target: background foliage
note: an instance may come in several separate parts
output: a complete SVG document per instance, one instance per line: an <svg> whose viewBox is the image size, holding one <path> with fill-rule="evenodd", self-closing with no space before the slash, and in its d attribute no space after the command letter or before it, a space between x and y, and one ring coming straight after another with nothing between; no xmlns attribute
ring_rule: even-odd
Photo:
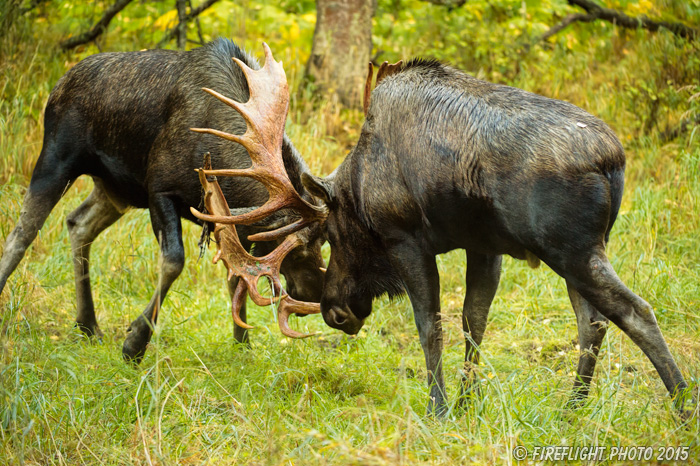
<svg viewBox="0 0 700 466"><path fill-rule="evenodd" d="M692 460L700 456L698 421L681 428L655 371L643 354L616 327L609 330L589 401L580 411L564 411L577 359L576 325L562 280L546 267L534 270L508 257L483 344L482 399L440 423L423 416L427 394L424 364L408 301L380 301L360 336L351 339L325 327L319 316L296 320L297 328L323 333L319 338L293 342L279 336L272 310L251 308L252 349L234 346L222 271L196 258L197 227L185 224L187 266L169 294L147 357L138 369L123 364L120 353L125 329L147 303L157 278L157 249L146 211L132 211L103 234L92 248L93 289L104 340L100 343L85 340L72 328L75 306L69 244L64 217L85 198L93 182L80 178L56 208L0 297L0 464L414 464L509 463L514 445L612 445L690 446ZM700 113L700 46L667 33L624 30L603 22L574 24L543 43L537 38L574 9L564 1L473 0L453 10L416 0L379 0L374 22L373 55L380 61L422 55L445 60L479 77L570 101L607 121L620 136L628 155L626 194L610 243L610 257L622 280L652 304L669 345L688 381L697 385L700 362L700 131L695 127L669 142L663 133ZM51 1L0 25L0 238L12 230L41 144L43 107L54 83L77 61L99 51L139 50L157 44L177 16L172 2L143 0L127 6L96 44L61 53L56 44L89 28L111 2ZM299 88L314 31L314 1L221 0L199 18L203 38L230 37L259 56L262 39L284 63L294 93L286 130L315 173L327 174L340 162L359 135L362 113L312 101L313 87ZM448 390L454 398L464 353L460 318L464 289L464 253L454 252L440 257ZM633 14L700 25L700 0L609 1L605 5ZM0 14L9 19L10 4L26 7L30 1L0 5ZM187 36L199 37L194 22Z"/></svg>

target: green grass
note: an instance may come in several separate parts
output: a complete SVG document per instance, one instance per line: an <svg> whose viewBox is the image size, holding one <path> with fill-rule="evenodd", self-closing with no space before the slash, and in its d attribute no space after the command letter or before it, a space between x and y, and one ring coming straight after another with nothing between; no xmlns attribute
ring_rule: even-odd
<svg viewBox="0 0 700 466"><path fill-rule="evenodd" d="M613 325L607 334L588 402L578 411L565 410L578 355L576 326L563 281L545 266L533 271L525 263L507 258L482 347L481 396L463 412L452 411L443 422L426 416L426 372L409 301L378 300L361 334L352 338L326 327L319 315L293 320L293 328L322 335L305 340L290 340L279 334L273 310L250 305L251 348L234 345L223 267L210 265L213 251L197 262L198 227L184 225L187 265L168 295L145 360L137 369L122 362L121 347L128 324L144 309L157 280L158 249L146 211L131 211L99 237L92 248L91 272L98 320L105 335L101 343L85 339L74 328L75 300L66 215L88 195L93 182L81 178L59 203L0 297L0 464L273 464L506 464L514 461L510 452L515 445L633 446L689 446L692 465L700 458L698 418L681 427L655 369L637 347ZM524 57L518 72L503 73L505 51L496 49L490 59L454 55L454 63L480 67L470 71L490 79L510 76L509 84L571 101L608 121L619 134L629 155L625 199L609 245L611 261L625 283L654 306L659 324L687 381L697 387L700 369L700 130L663 145L656 130L646 135L642 129L649 102L628 90L644 81L664 97L664 79L687 72L697 51L665 35L621 34L603 27L575 31L570 34L599 36L595 46L569 49L560 42ZM37 30L22 22L0 44L0 237L4 240L16 222L34 161L41 147L43 106L53 84L76 60L97 51L93 46L69 55L52 48L70 22ZM307 102L305 93L294 94L287 131L316 174L330 173L359 134L362 113ZM439 257L445 339L444 367L449 397L456 398L464 353L460 316L464 294L465 254L457 251ZM219 24L219 32L244 42L257 54L259 39L268 37L258 14L274 22L277 13L254 8L246 11L255 19L241 35L239 20ZM299 85L312 25L305 20L295 52L281 52L293 90ZM673 123L698 107L691 91L683 90L664 98L663 121ZM104 40L104 49L139 49L150 34L125 30L124 42L116 33ZM412 35L395 39L406 56L420 52L421 43L411 50ZM273 50L284 50L285 37L270 34ZM676 88L698 84L691 75L668 86ZM656 72L653 67L664 56L669 66ZM280 23L292 21L287 13L279 13Z"/></svg>

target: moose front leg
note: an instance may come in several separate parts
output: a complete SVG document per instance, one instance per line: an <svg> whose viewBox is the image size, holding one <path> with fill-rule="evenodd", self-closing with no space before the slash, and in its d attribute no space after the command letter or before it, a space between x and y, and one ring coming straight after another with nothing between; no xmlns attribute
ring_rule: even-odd
<svg viewBox="0 0 700 466"><path fill-rule="evenodd" d="M248 344L249 342L249 335L248 330L238 325L234 321L234 338L236 342ZM232 300L235 293L236 288L238 285L240 278L236 277L231 278L233 279L227 281L228 290ZM240 307L239 316L243 322L247 322L247 308L246 310L247 304L245 298Z"/></svg>
<svg viewBox="0 0 700 466"><path fill-rule="evenodd" d="M476 368L479 362L479 356L478 347L481 343L486 326L490 307L494 298L500 279L502 256L493 256L467 252L466 292L462 316L462 321L466 347L464 373L459 401L461 407L475 388Z"/></svg>
<svg viewBox="0 0 700 466"><path fill-rule="evenodd" d="M424 353L428 376L428 384L430 391L430 398L427 410L429 414L436 414L441 417L447 413L447 401L442 366L443 337L440 316L440 287L438 271L434 255L428 253L412 240L395 243L389 251L392 264L404 283L412 305L422 348Z"/></svg>
<svg viewBox="0 0 700 466"><path fill-rule="evenodd" d="M159 280L154 294L143 313L134 321L130 325L127 331L127 336L122 349L124 359L138 364L142 359L156 323L161 304L174 280L179 276L184 266L184 249L182 239L182 227L178 212L173 201L164 195L151 196L149 209L154 232L159 241L161 254Z"/></svg>

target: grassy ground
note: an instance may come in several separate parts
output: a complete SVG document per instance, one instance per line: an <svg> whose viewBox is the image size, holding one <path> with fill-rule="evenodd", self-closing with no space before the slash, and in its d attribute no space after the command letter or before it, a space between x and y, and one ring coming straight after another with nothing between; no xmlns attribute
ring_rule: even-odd
<svg viewBox="0 0 700 466"><path fill-rule="evenodd" d="M87 196L93 182L81 178L61 200L0 297L0 464L421 464L512 463L512 447L550 445L599 446L687 446L691 465L700 457L698 418L682 428L651 362L614 326L608 331L588 403L577 411L564 410L578 356L576 326L563 281L545 266L532 271L525 263L505 258L503 276L482 346L481 399L472 403L466 413L452 412L444 422L424 417L427 394L423 358L408 301L378 300L363 332L353 339L328 328L317 315L293 321L297 330L321 332L321 336L298 342L281 337L270 309L251 306L252 348L234 346L222 268L210 265L211 253L197 262L198 227L185 225L186 269L170 291L145 361L136 369L121 362L121 346L127 326L145 307L157 278L157 249L146 211L132 211L101 235L93 247L91 267L98 319L106 337L100 342L86 340L73 327L75 300L65 216ZM662 98L664 79L687 72L698 50L662 35L621 34L601 26L599 45L571 50L559 44L531 53L510 76L488 60L471 72L547 95L572 101L611 123L627 149L628 168L624 202L609 245L612 263L625 283L654 306L659 324L687 381L697 386L700 371L700 130L663 144L654 129L644 132L645 122L653 117L660 127L673 124L694 108L700 83L676 93L681 103L668 98L655 117L638 90L642 83ZM0 46L0 238L5 238L14 226L43 134L41 112L52 85L75 61L97 50L62 53L51 46L63 34L60 25L36 32L33 24L22 24ZM337 165L358 133L362 114L294 99L287 131L316 174L325 174ZM439 256L445 336L445 369L449 395L456 395L464 349L460 316L464 291L465 260L462 251ZM285 51L282 37L274 52L282 56L293 86L297 86L307 52ZM241 33L236 21L220 33L244 42L257 52L260 32ZM141 49L140 35L131 43L103 42L104 49ZM419 51L400 46L406 57ZM312 21L300 34L309 37ZM667 63L655 69L662 56Z"/></svg>

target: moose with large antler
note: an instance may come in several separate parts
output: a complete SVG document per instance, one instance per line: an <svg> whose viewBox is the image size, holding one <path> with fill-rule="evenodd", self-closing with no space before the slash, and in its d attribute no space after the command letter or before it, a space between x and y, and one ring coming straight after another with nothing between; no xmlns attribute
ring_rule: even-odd
<svg viewBox="0 0 700 466"><path fill-rule="evenodd" d="M365 122L358 142L337 170L325 180L303 173L302 184L327 206L327 215L316 208L301 221L322 221L332 249L320 305L325 323L350 334L357 334L372 310L372 299L385 293L396 295L406 292L412 304L427 367L430 390L429 412L446 413L447 403L442 367L442 332L440 318L439 276L434 256L455 249L465 249L467 257L467 290L462 313L466 344L464 394L470 391L487 318L499 282L502 254L508 254L537 267L542 260L565 279L578 324L581 351L572 400L576 404L588 394L598 354L609 320L619 326L649 357L678 407L682 409L687 386L667 346L650 305L628 289L618 278L604 252L620 206L624 181L625 156L620 143L608 125L572 104L480 80L438 62L416 59L405 64L383 65L378 71L376 88L371 92L373 72L371 64L365 90ZM242 138L207 129L213 133L256 150L255 138ZM215 218L199 216L208 221L244 224L244 217ZM246 116L251 108L214 94ZM257 176L257 172L235 171L230 175ZM286 83L278 83L286 94ZM252 72L245 71L251 83Z"/></svg>
<svg viewBox="0 0 700 466"><path fill-rule="evenodd" d="M141 315L130 324L123 349L125 359L138 362L144 356L162 301L185 265L181 218L204 224L189 209L200 207L202 189L196 169L201 168L204 155L208 152L214 168L245 169L252 161L244 147L213 135L191 132L190 127L211 125L235 135L246 132L246 120L227 106L203 93L202 87L214 89L242 102L249 100L250 91L245 76L232 57L255 69L260 68L255 60L230 41L220 39L200 48L185 52L165 50L96 54L81 61L61 78L50 94L45 113L45 130L42 150L36 164L17 225L6 239L0 262L0 293L53 208L77 177L85 173L94 179L94 189L88 197L67 219L73 255L77 304L76 324L86 335L100 335L90 286L89 259L91 245L101 232L118 220L130 208L148 208L162 258L159 281L150 301ZM323 282L322 237L319 227L304 227L295 235L294 248L275 267L285 275L289 299L318 302ZM281 159L277 170L289 178L287 183L305 202L314 202L301 183L301 175L309 169L284 133L284 109L267 109L263 91L253 84L264 99L253 99L260 110L256 123L263 129L262 138L272 137L271 142ZM268 191L258 181L240 178L228 178L220 182L220 191L232 209L243 209L264 204L268 198ZM298 216L290 209L284 208L268 219L241 226L243 250L250 250L249 235L275 228L275 224L294 222ZM242 284L234 277L229 283L231 296L240 303L234 335L238 341L247 341L245 299L241 298ZM267 255L280 241L259 242L256 254ZM313 312L313 308L288 305L285 309ZM270 90L277 89L279 82L263 84Z"/></svg>
<svg viewBox="0 0 700 466"><path fill-rule="evenodd" d="M302 174L303 184L329 207L326 227L331 253L321 305L325 322L348 333L357 333L370 313L373 298L384 293L395 294L405 290L410 298L428 371L431 411L446 412L446 397L442 369L442 333L440 321L439 276L434 256L457 248L467 251L466 289L462 319L466 345L464 393L469 390L490 307L498 285L503 254L528 261L534 267L543 261L564 278L577 319L581 352L574 387L574 403L587 396L596 361L609 320L618 326L643 350L657 370L668 391L682 407L686 384L660 331L651 306L627 288L616 275L604 251L621 203L625 162L623 148L610 127L574 105L505 86L479 80L439 62L416 59L387 72L372 93L359 141L338 169L325 180Z"/></svg>

